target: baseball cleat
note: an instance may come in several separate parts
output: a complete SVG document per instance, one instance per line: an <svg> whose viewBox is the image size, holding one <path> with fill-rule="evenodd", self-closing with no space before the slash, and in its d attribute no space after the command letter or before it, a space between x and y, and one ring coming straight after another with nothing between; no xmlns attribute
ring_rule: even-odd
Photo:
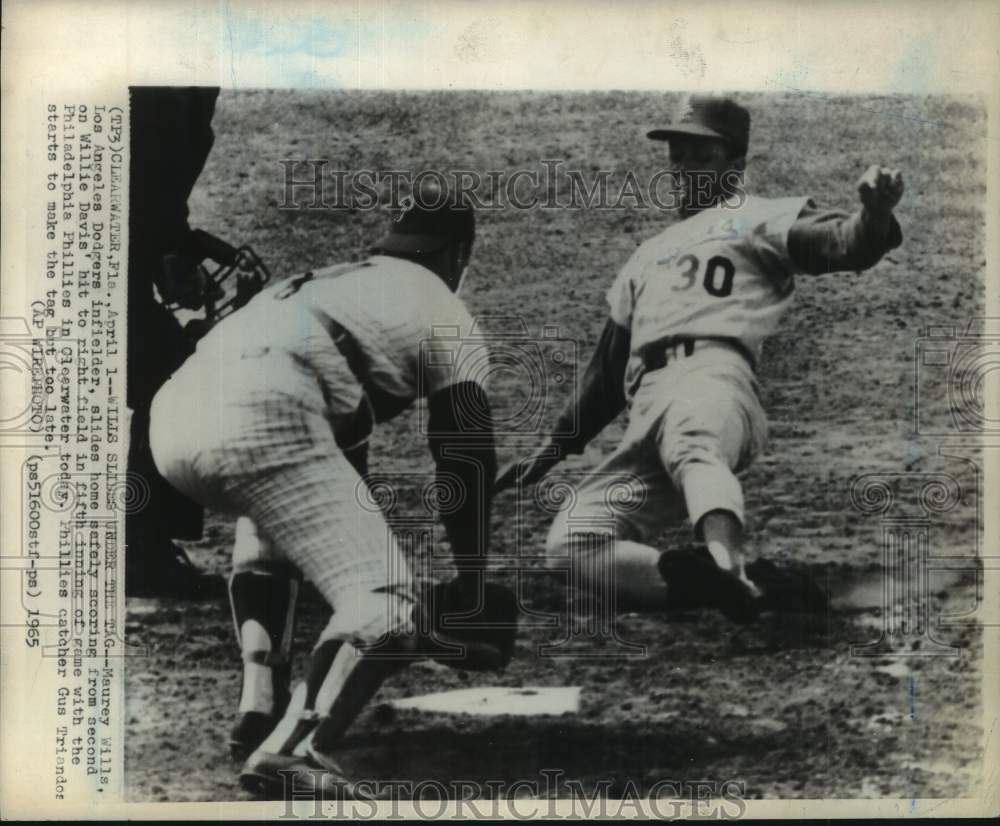
<svg viewBox="0 0 1000 826"><path fill-rule="evenodd" d="M384 789L380 792L370 783L360 783L349 780L339 763L328 754L321 753L311 745L307 747L306 768L296 779L304 788L307 783L314 783L314 793L320 795L321 799L389 799L391 795L391 788Z"/></svg>
<svg viewBox="0 0 1000 826"><path fill-rule="evenodd" d="M755 591L754 586L743 580L734 572L721 569L704 547L665 551L659 558L658 569L668 588L668 611L692 610L707 607L718 609L730 620L742 624L753 622L758 616L761 609L761 598Z"/></svg>
<svg viewBox="0 0 1000 826"><path fill-rule="evenodd" d="M780 567L762 558L746 565L747 576L762 591L761 610L782 613L825 614L829 609L829 598L820 585L805 573L786 567Z"/></svg>
<svg viewBox="0 0 1000 826"><path fill-rule="evenodd" d="M257 749L249 756L240 773L239 778L240 785L248 791L260 794L275 791L283 791L286 783L286 772L294 771L294 767L300 763L303 758L293 755L281 755Z"/></svg>
<svg viewBox="0 0 1000 826"><path fill-rule="evenodd" d="M332 799L372 799L372 794L363 794L356 784L349 779L337 762L324 755L321 762L313 754L301 755L282 755L258 750L251 755L240 774L239 780L242 787L248 791L261 795L279 795L283 798L296 799L317 795L321 800Z"/></svg>

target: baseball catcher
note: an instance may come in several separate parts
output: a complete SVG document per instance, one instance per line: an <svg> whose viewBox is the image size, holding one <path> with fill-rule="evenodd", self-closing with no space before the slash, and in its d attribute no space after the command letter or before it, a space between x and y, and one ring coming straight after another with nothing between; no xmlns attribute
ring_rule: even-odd
<svg viewBox="0 0 1000 826"><path fill-rule="evenodd" d="M150 488L144 507L126 512L126 591L129 596L203 598L213 595L217 578L201 573L172 539L199 539L202 531L202 508L171 487L156 470L149 448L149 410L156 391L194 350L194 341L218 319L244 303L270 278L265 266L247 246L237 249L204 231L189 227L187 201L215 142L212 121L219 92L218 87L133 87L130 91L131 105L130 214L129 233L127 402L131 411L128 471L143 476ZM191 321L183 329L173 311L205 309L204 318ZM224 282L232 275L236 276L235 296L225 301Z"/></svg>
<svg viewBox="0 0 1000 826"><path fill-rule="evenodd" d="M334 757L340 737L384 680L417 657L434 657L465 668L502 668L512 654L516 616L513 594L484 580L491 501L496 468L492 418L487 394L456 354L462 338L432 339L432 328L443 324L467 334L473 321L457 294L470 258L475 225L473 210L452 194L429 188L413 195L367 260L317 269L268 287L238 312L216 325L154 400L151 432L154 456L163 475L182 492L211 509L240 516L229 595L244 663L240 717L230 737L234 752L249 755L240 778L249 786L278 784L298 771L297 788L320 782L326 794L351 793ZM458 505L440 512L459 575L419 594L410 568L380 512L359 502L366 492L367 438L374 424L392 419L419 397L427 398L429 446L440 483L458 490ZM334 610L310 657L303 708L289 706L290 653L300 576L312 582ZM468 632L447 618L467 620Z"/></svg>
<svg viewBox="0 0 1000 826"><path fill-rule="evenodd" d="M649 609L715 607L739 623L753 620L762 609L825 611L826 597L813 583L762 561L746 566L743 553L744 499L737 476L766 445L766 422L756 377L763 341L779 327L792 302L796 277L868 269L903 239L893 211L904 191L899 171L873 166L859 180L860 207L850 214L818 209L808 197L762 198L744 193L742 181L750 135L750 112L732 100L713 97L688 98L674 124L647 133L650 140L667 141L683 218L640 246L620 272L608 292L609 316L576 398L563 411L552 438L535 453L503 470L496 488L535 483L566 456L577 453L626 407L629 423L619 447L578 487L572 522L565 511L556 518L548 536L547 553L553 561L570 559L583 581L611 582L621 601ZM699 546L662 553L650 544L665 527L688 516ZM608 517L607 479L623 476L638 480L625 502L620 496ZM572 526L610 520L602 537Z"/></svg>

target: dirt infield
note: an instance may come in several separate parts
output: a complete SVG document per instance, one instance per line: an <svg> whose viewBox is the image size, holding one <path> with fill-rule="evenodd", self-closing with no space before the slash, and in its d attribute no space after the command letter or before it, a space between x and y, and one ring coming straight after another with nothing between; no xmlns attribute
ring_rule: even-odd
<svg viewBox="0 0 1000 826"><path fill-rule="evenodd" d="M985 215L985 114L975 100L743 95L754 118L747 177L749 191L768 196L810 194L822 206L853 208L855 180L871 161L903 169L907 190L898 212L905 243L868 273L801 278L785 328L766 345L759 378L771 425L771 447L744 476L752 556L801 561L831 589L836 611L822 625L766 620L741 631L714 616L619 615L615 634L588 634L558 573L541 571L540 556L551 513L505 492L496 500L493 536L501 577L520 586L528 609L514 661L503 674L470 674L424 663L389 682L348 735L343 764L357 778L477 783L539 782L544 794L566 794L575 781L613 796L648 792L658 781L739 783L746 798L957 797L973 792L982 755L981 643L972 574L934 565L923 602L933 627L943 615L953 618L931 638L911 630L879 650L863 647L896 621L883 610L882 557L890 519L906 517L911 531L925 530L934 557L974 556L979 535L977 449L964 447L937 454L945 434L961 433L946 383L919 359L927 327L949 325L961 332L982 312ZM303 93L223 92L215 119L216 145L191 200L192 223L233 242L251 243L280 279L320 264L359 259L384 229L385 214L359 209L281 210L283 159L325 158L338 169L537 170L545 158L582 171L648 180L664 163L663 150L642 136L670 113L675 97L649 94L405 93ZM127 632L148 654L128 659L126 752L128 799L184 801L245 800L225 746L239 696L239 659L227 602L196 604L130 599ZM546 324L566 346L582 369L606 319L603 292L633 249L674 217L635 206L617 209L497 209L480 213L473 263L463 295L475 314L507 317L540 341ZM394 711L387 699L480 684L582 686L581 713L554 718L479 718ZM425 517L418 492L433 470L416 409L376 433L371 462L374 473L391 475L400 495L390 522ZM195 563L226 573L233 522L210 514L204 539L187 546ZM501 414L523 408L527 394L524 373L502 369L488 382ZM591 468L622 432L618 421L564 469L569 478ZM319 601L307 599L295 646L304 655L326 618ZM541 425L551 424L573 381L547 381ZM512 460L526 441L501 437L500 461ZM662 538L663 547L689 539L685 525ZM441 555L425 547L418 562L426 566ZM930 656L946 644L959 646L955 656ZM567 627L581 632L562 643Z"/></svg>

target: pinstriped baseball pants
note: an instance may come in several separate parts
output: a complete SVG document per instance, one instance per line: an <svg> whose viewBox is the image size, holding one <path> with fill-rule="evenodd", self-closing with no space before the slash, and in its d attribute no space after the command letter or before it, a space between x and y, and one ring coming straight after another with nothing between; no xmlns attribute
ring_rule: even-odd
<svg viewBox="0 0 1000 826"><path fill-rule="evenodd" d="M405 606L396 594L410 595L411 572L378 506L367 495L367 488L336 445L327 412L354 408L361 393L346 367L342 391L335 400L322 393L315 378L283 354L270 354L240 362L222 375L194 357L158 393L152 408L151 441L157 467L167 480L185 494L216 511L250 517L263 541L259 545L268 558L291 562L317 587L336 612L323 638L343 638L362 643L372 642L401 623Z"/></svg>

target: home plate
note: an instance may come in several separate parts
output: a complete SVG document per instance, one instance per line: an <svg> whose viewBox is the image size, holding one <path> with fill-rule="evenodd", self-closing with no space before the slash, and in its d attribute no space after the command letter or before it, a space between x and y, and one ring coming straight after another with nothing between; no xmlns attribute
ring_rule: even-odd
<svg viewBox="0 0 1000 826"><path fill-rule="evenodd" d="M483 687L462 689L394 700L389 704L398 709L414 709L422 711L482 715L514 715L518 716L541 715L556 715L579 712L581 687Z"/></svg>

